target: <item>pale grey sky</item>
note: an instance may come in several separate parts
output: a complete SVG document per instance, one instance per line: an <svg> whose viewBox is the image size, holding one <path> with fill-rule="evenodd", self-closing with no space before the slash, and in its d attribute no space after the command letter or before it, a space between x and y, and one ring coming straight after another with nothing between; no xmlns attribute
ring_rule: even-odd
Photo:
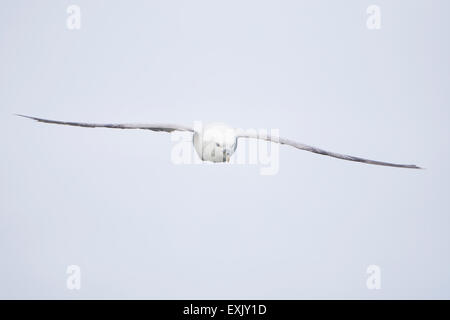
<svg viewBox="0 0 450 320"><path fill-rule="evenodd" d="M0 12L0 169L0 298L237 298L299 299L304 298L450 298L449 104L450 100L450 5L449 1L260 1L154 1L101 1L97 0L31 1L3 0ZM371 166L334 159L281 146L279 174L261 177L257 165L174 165L170 159L173 143L167 133L51 126L12 116L13 112L64 120L102 122L171 122L189 124L196 120L224 122L240 128L278 128L280 135L330 150L374 159L425 166L423 171ZM81 291L66 289L66 267L75 264L81 266ZM381 30L366 29L366 8L373 3L381 7ZM381 290L366 289L366 268L373 263L381 268ZM66 29L67 7L73 3L81 7L81 30Z"/></svg>

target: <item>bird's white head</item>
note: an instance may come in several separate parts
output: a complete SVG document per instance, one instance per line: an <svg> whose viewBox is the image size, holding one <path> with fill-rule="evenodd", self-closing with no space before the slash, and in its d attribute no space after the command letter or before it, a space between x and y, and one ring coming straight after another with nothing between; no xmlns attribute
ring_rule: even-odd
<svg viewBox="0 0 450 320"><path fill-rule="evenodd" d="M193 144L198 155L203 161L220 162L229 162L231 156L237 148L237 137L234 129L224 124L218 123L213 123L205 126L201 132L195 132L193 138Z"/></svg>

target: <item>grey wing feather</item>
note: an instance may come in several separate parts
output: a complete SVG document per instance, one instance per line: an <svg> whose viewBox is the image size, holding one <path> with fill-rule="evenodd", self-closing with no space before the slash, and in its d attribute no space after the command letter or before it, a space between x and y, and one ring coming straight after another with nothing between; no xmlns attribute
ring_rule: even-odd
<svg viewBox="0 0 450 320"><path fill-rule="evenodd" d="M343 154L335 153L311 146L297 142L288 139L268 136L260 136L252 134L242 134L238 137L260 139L287 145L303 150L344 160L353 161L370 164L377 165L395 167L403 168L422 169L422 168L415 165L405 164L398 164L367 159L362 158Z"/></svg>
<svg viewBox="0 0 450 320"><path fill-rule="evenodd" d="M61 121L45 119L34 117L18 114L15 115L27 118L46 123L63 125L84 127L93 128L101 127L104 128L127 129L142 129L156 131L172 132L173 131L188 131L192 132L194 131L192 127L170 124L108 124L90 123Z"/></svg>

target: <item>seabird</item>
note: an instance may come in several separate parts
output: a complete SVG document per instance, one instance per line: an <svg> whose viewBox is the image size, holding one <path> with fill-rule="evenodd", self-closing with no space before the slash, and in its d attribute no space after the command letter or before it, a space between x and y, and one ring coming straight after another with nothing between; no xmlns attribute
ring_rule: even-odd
<svg viewBox="0 0 450 320"><path fill-rule="evenodd" d="M193 133L193 145L198 155L203 161L220 162L229 162L231 156L235 151L237 147L238 139L243 138L261 139L272 142L288 145L298 149L349 161L354 161L369 164L402 168L421 169L423 168L410 164L398 164L367 159L328 151L288 139L268 135L264 136L235 129L223 124L211 124L206 126L200 132L189 126L170 124L105 124L93 123L73 122L50 120L18 114L15 115L46 123L64 125L92 128L137 129L141 129L162 132L184 131Z"/></svg>

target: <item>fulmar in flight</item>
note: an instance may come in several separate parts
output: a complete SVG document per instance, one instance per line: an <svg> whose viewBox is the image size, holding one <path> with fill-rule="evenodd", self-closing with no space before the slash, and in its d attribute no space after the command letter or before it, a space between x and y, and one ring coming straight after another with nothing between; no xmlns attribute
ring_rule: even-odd
<svg viewBox="0 0 450 320"><path fill-rule="evenodd" d="M102 128L127 129L139 129L168 132L178 131L193 132L193 145L198 155L203 161L220 162L228 162L232 154L235 152L239 138L245 138L262 139L268 141L288 145L303 150L340 159L359 162L368 164L395 167L403 168L422 169L418 166L410 164L400 164L371 160L343 154L335 153L287 139L268 135L262 136L255 133L246 133L222 124L212 124L207 126L200 132L196 131L193 127L170 124L107 124L60 121L39 118L17 114L19 116L46 123L93 128L101 127Z"/></svg>

